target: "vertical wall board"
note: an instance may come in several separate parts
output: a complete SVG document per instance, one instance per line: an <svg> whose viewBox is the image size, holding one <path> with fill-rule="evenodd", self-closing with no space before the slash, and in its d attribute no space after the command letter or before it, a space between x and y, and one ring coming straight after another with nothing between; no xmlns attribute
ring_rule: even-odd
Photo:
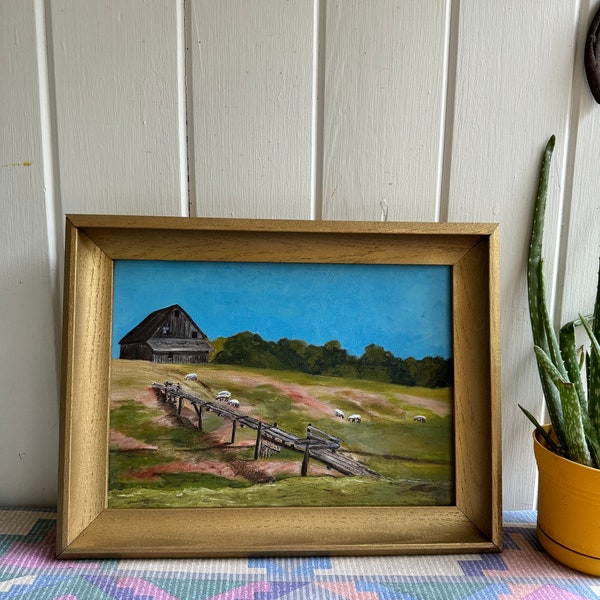
<svg viewBox="0 0 600 600"><path fill-rule="evenodd" d="M593 312L599 268L600 246L600 170L598 166L600 159L600 107L593 100L582 98L582 104L585 108L579 127L577 148L569 220L566 224L566 244L563 262L565 271L560 292L562 296L562 311L561 321L565 322L578 318L579 313L586 315Z"/></svg>
<svg viewBox="0 0 600 600"><path fill-rule="evenodd" d="M190 192L197 216L268 218L309 218L311 213L311 154L313 7L311 2L282 2L278 0L191 0L189 23L188 116L194 124L190 134Z"/></svg>
<svg viewBox="0 0 600 600"><path fill-rule="evenodd" d="M3 417L0 421L0 505L49 505L55 502L57 473L58 397L57 344L53 311L53 296L49 260L40 127L40 107L36 52L36 31L34 1L0 1L0 94L3 122L0 138L0 214L3 225L0 241L0 313L2 317L2 334L0 338L0 379L3 391L0 401L0 407Z"/></svg>
<svg viewBox="0 0 600 600"><path fill-rule="evenodd" d="M536 491L536 477L531 438L532 427L516 406L519 402L541 416L542 396L536 373L526 297L526 256L539 168L544 145L552 133L558 135L551 175L545 249L548 273L547 280L551 282L557 247L558 221L562 205L563 173L566 157L577 26L578 0L562 0L526 2L512 0L508 2L460 2L455 106L447 214L450 221L500 222L502 319L504 507L508 508L532 508Z"/></svg>
<svg viewBox="0 0 600 600"><path fill-rule="evenodd" d="M425 2L421 0L364 2L343 0L327 3L325 52L323 204L323 217L330 219L428 221L438 220L443 120L445 115L448 16L448 2Z"/></svg>
<svg viewBox="0 0 600 600"><path fill-rule="evenodd" d="M560 302L561 323L578 318L578 314L587 315L593 312L599 268L600 244L600 105L594 100L585 77L583 63L584 41L593 15L600 7L599 2L593 2L591 12L582 11L576 69L575 89L578 96L573 99L578 105L578 118L572 125L574 132L573 139L577 141L573 151L572 174L572 183L567 182L567 195L563 219L564 226L563 233L564 246L559 267L565 271L559 282L559 294L556 301Z"/></svg>
<svg viewBox="0 0 600 600"><path fill-rule="evenodd" d="M177 24L176 3L169 0L146 0L131 2L116 0L84 1L52 0L50 14L54 60L57 124L57 152L63 213L94 213L180 215L179 145L177 89Z"/></svg>

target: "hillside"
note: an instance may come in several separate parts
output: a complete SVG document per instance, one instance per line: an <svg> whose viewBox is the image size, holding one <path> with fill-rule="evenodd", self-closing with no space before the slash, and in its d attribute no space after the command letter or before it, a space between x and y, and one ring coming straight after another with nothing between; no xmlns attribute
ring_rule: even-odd
<svg viewBox="0 0 600 600"><path fill-rule="evenodd" d="M292 371L259 369L218 365L157 365L145 362L114 360L112 368L110 472L109 477L109 506L211 506L386 505L443 505L453 503L452 426L451 390L405 387L387 383L306 374ZM179 416L174 407L161 401L149 387L153 381L180 381L184 389L205 400L213 400L219 390L228 389L240 403L239 411L303 437L309 423L339 438L342 452L381 474L379 478L345 477L311 458L307 477L300 477L301 454L285 449L268 457L253 460L256 432L248 428L237 429L234 445L230 443L232 431L231 421L211 413L204 415L202 432L196 430L197 416L188 403ZM348 414L361 413L362 423L353 423L334 417L336 408ZM198 376L198 381L184 381L184 374L193 370ZM426 416L427 423L416 423L412 418L417 415Z"/></svg>

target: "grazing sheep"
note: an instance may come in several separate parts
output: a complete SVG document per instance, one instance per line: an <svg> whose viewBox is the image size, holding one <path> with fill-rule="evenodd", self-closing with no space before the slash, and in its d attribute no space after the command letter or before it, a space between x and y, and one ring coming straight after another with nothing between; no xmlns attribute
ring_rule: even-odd
<svg viewBox="0 0 600 600"><path fill-rule="evenodd" d="M198 378L196 373L189 373L184 376L184 380L189 381L197 381Z"/></svg>
<svg viewBox="0 0 600 600"><path fill-rule="evenodd" d="M426 417L422 415L418 415L413 418L413 421L421 423L425 423L427 419L426 418Z"/></svg>
<svg viewBox="0 0 600 600"><path fill-rule="evenodd" d="M339 419L344 419L344 412L339 409L336 408L334 412L336 417L341 418Z"/></svg>
<svg viewBox="0 0 600 600"><path fill-rule="evenodd" d="M221 401L228 401L231 397L231 393L228 391L224 390L217 393L215 399Z"/></svg>
<svg viewBox="0 0 600 600"><path fill-rule="evenodd" d="M240 404L238 400L234 399L229 399L228 402L229 405L235 408L238 408Z"/></svg>
<svg viewBox="0 0 600 600"><path fill-rule="evenodd" d="M360 423L361 421L361 416L358 414L353 414L348 417L348 422L355 422Z"/></svg>

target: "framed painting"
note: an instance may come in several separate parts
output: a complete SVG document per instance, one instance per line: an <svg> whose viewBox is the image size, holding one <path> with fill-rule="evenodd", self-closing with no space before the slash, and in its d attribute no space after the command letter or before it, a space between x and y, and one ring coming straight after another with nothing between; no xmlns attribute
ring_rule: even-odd
<svg viewBox="0 0 600 600"><path fill-rule="evenodd" d="M68 215L67 219L57 555L61 557L202 557L321 554L354 555L499 551L501 547L501 492L498 231L494 224L370 223Z"/></svg>

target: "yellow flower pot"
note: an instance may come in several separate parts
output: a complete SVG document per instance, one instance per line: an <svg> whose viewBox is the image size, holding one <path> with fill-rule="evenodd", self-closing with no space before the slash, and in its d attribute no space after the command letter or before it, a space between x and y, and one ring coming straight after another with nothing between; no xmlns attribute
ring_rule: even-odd
<svg viewBox="0 0 600 600"><path fill-rule="evenodd" d="M541 544L548 553L561 563L574 569L592 575L600 576L600 470L584 466L566 459L555 454L545 446L543 440L536 431L534 435L534 451L537 463L539 476L537 534Z"/></svg>

